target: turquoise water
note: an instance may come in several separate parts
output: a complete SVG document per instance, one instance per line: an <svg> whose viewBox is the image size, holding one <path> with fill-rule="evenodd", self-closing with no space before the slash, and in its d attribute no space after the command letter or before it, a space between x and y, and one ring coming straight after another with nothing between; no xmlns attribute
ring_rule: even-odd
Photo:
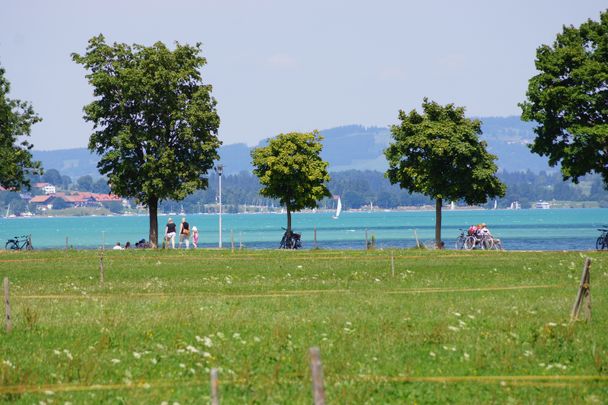
<svg viewBox="0 0 608 405"><path fill-rule="evenodd" d="M507 250L583 250L594 249L596 239L599 234L596 228L608 223L608 209L529 209L525 210L459 210L443 212L442 234L447 248L452 248L461 228L465 228L474 223L485 222L495 236L500 237ZM293 215L293 226L296 232L302 233L304 248L313 248L313 234L316 226L318 246L324 248L363 249L366 231L371 239L372 234L376 237L378 247L410 247L415 245L414 229L422 242L433 240L435 215L433 211L393 212L343 212L339 219L334 220L331 213L299 213ZM31 233L34 248L64 248L67 236L69 245L79 249L97 248L103 244L108 247L118 242L135 241L148 237L148 216L115 216L111 217L18 218L0 219L0 240L4 241L13 236ZM230 247L231 231L237 248L241 242L246 248L273 248L278 246L286 220L286 214L223 214L223 247ZM218 215L187 215L189 223L198 227L200 234L200 244L205 247L218 246ZM160 216L159 221L162 234L167 217Z"/></svg>

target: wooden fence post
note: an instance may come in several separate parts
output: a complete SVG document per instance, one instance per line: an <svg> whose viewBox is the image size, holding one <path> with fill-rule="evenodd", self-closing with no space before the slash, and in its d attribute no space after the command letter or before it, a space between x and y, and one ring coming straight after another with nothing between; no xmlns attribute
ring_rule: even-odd
<svg viewBox="0 0 608 405"><path fill-rule="evenodd" d="M234 253L235 247L234 236L232 228L231 230L231 253Z"/></svg>
<svg viewBox="0 0 608 405"><path fill-rule="evenodd" d="M103 249L100 255L100 283L103 287L104 279L104 273L103 256Z"/></svg>
<svg viewBox="0 0 608 405"><path fill-rule="evenodd" d="M584 305L584 309L585 319L591 321L591 304L590 281L590 272L591 260L588 256L585 261L582 274L578 292L573 307L571 314L571 320L573 321L578 319L580 312L581 305Z"/></svg>
<svg viewBox="0 0 608 405"><path fill-rule="evenodd" d="M369 247L368 242L368 230L366 227L365 232L365 250L368 250Z"/></svg>
<svg viewBox="0 0 608 405"><path fill-rule="evenodd" d="M5 311L6 331L11 333L12 329L11 309L10 305L9 282L9 281L8 277L4 277L4 291Z"/></svg>
<svg viewBox="0 0 608 405"><path fill-rule="evenodd" d="M314 247L316 250L317 246L317 228L315 224L314 231Z"/></svg>
<svg viewBox="0 0 608 405"><path fill-rule="evenodd" d="M393 278L395 275L394 257L394 256L393 252L391 252L391 273Z"/></svg>
<svg viewBox="0 0 608 405"><path fill-rule="evenodd" d="M313 347L309 349L312 380L313 397L315 405L325 405L325 398L323 376L323 370L321 361L320 356L320 351L318 347Z"/></svg>
<svg viewBox="0 0 608 405"><path fill-rule="evenodd" d="M65 242L65 249L67 252L68 248L68 238L66 235Z"/></svg>
<svg viewBox="0 0 608 405"><path fill-rule="evenodd" d="M211 401L211 405L219 405L219 394L218 390L219 386L218 375L218 371L215 367L210 370L211 394L210 393Z"/></svg>

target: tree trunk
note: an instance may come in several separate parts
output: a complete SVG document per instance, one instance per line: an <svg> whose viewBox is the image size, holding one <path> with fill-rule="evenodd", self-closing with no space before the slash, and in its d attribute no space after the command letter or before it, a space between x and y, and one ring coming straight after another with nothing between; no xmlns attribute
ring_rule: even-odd
<svg viewBox="0 0 608 405"><path fill-rule="evenodd" d="M292 220L291 215L291 211L289 207L287 207L287 232L291 232L291 226Z"/></svg>
<svg viewBox="0 0 608 405"><path fill-rule="evenodd" d="M437 249L441 249L443 248L443 244L441 240L441 234L442 212L442 198L437 198L436 201L436 214L435 237L435 245Z"/></svg>
<svg viewBox="0 0 608 405"><path fill-rule="evenodd" d="M153 248L158 248L158 215L157 217L158 209L158 198L155 196L149 198L148 204L149 214L149 242Z"/></svg>

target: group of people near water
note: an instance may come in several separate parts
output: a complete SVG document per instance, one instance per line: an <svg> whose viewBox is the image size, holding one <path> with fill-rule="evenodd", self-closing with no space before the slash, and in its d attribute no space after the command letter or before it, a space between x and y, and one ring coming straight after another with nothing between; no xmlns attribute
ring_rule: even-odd
<svg viewBox="0 0 608 405"><path fill-rule="evenodd" d="M193 248L198 248L199 237L198 228L194 226L190 230L190 224L187 222L185 217L182 217L179 229L179 234L177 231L177 227L172 218L169 218L165 228L163 242L163 247L169 247L170 243L171 248L175 248L175 239L178 234L178 248L181 248L182 244L184 244L187 250L190 246L190 239L192 239ZM119 242L112 248L115 250L122 250L131 248L131 242L126 242L123 248ZM150 247L149 243L143 239L135 244L135 248L143 248Z"/></svg>
<svg viewBox="0 0 608 405"><path fill-rule="evenodd" d="M175 248L175 239L176 235L179 235L178 243L179 249L184 244L186 249L190 248L190 238L192 238L192 244L194 248L198 248L199 235L197 227L193 226L190 230L190 224L187 222L185 217L182 217L179 229L179 234L177 233L177 227L172 218L169 218L165 228L164 240L163 244L168 247L169 243L171 244L171 248Z"/></svg>

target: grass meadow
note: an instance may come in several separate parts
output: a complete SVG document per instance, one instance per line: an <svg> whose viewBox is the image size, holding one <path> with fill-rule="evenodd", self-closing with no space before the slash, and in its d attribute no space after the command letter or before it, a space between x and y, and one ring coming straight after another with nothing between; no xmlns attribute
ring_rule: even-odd
<svg viewBox="0 0 608 405"><path fill-rule="evenodd" d="M14 404L122 404L184 404L209 402L209 368L219 368L221 403L310 404L312 400L308 348L319 346L324 369L327 404L403 403L608 403L608 255L594 252L478 252L397 250L393 251L292 251L133 250L103 252L105 282L100 284L98 251L63 251L0 253L0 277L10 277L13 331L0 330L0 402ZM569 322L585 256L592 257L591 280L593 315L591 322ZM394 254L394 275L391 269L390 254Z"/></svg>

